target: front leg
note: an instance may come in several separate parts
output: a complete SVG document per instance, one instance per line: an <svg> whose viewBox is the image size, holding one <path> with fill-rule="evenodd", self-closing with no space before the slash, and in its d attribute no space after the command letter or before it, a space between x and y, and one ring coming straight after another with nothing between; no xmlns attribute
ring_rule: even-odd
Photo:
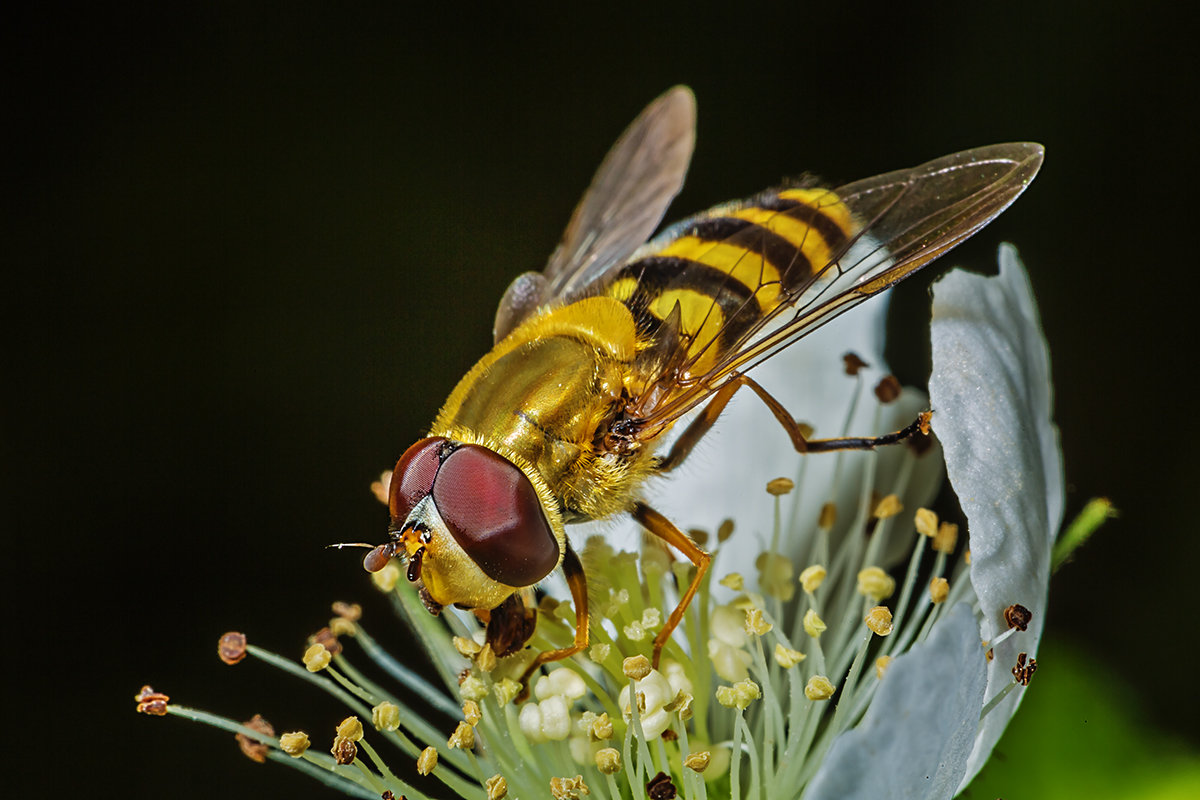
<svg viewBox="0 0 1200 800"><path fill-rule="evenodd" d="M659 665L662 650L673 632L681 622L687 607L694 597L711 563L711 556L692 541L690 537L658 512L643 503L637 502L632 512L633 517L654 535L683 553L696 567L696 572L688 587L681 597L679 602L654 640L652 658L652 666L657 669Z"/></svg>

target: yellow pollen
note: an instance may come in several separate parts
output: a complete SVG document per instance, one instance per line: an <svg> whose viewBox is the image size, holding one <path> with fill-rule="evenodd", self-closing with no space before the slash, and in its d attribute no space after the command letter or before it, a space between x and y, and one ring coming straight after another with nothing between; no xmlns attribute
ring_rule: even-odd
<svg viewBox="0 0 1200 800"><path fill-rule="evenodd" d="M512 702L517 697L521 690L521 685L516 681L510 678L504 678L495 683L493 688L498 704L502 707L507 705Z"/></svg>
<svg viewBox="0 0 1200 800"><path fill-rule="evenodd" d="M939 526L932 545L935 551L947 554L952 554L956 546L958 533L958 526L951 523L942 522Z"/></svg>
<svg viewBox="0 0 1200 800"><path fill-rule="evenodd" d="M309 647L304 654L302 660L309 672L318 672L326 668L332 660L332 656L323 644L317 643Z"/></svg>
<svg viewBox="0 0 1200 800"><path fill-rule="evenodd" d="M892 632L893 628L892 614L889 609L883 606L875 606L869 611L864 620L868 628L877 635L882 636L887 636Z"/></svg>
<svg viewBox="0 0 1200 800"><path fill-rule="evenodd" d="M803 620L803 626L806 633L813 638L818 638L827 628L826 624L814 610L810 609L805 614Z"/></svg>
<svg viewBox="0 0 1200 800"><path fill-rule="evenodd" d="M697 773L703 773L709 765L711 757L709 751L702 751L689 754L682 763L685 767Z"/></svg>
<svg viewBox="0 0 1200 800"><path fill-rule="evenodd" d="M480 721L482 716L480 707L477 702L471 700L467 700L462 703L462 708L464 716L464 720L473 727L477 726Z"/></svg>
<svg viewBox="0 0 1200 800"><path fill-rule="evenodd" d="M744 581L743 576L739 573L734 572L724 576L717 582L721 585L738 592L743 591L744 587Z"/></svg>
<svg viewBox="0 0 1200 800"><path fill-rule="evenodd" d="M777 643L774 652L774 657L777 663L784 669L789 669L796 665L805 659L806 655L800 651L789 648L785 646L781 643Z"/></svg>
<svg viewBox="0 0 1200 800"><path fill-rule="evenodd" d="M780 496L788 494L793 490L795 485L793 480L785 477L778 477L768 482L766 486L767 492L774 496Z"/></svg>
<svg viewBox="0 0 1200 800"><path fill-rule="evenodd" d="M448 747L469 750L473 748L475 743L475 737L474 730L466 721L460 721L455 730L447 741Z"/></svg>
<svg viewBox="0 0 1200 800"><path fill-rule="evenodd" d="M433 771L437 764L438 758L437 750L432 746L428 746L422 751L417 760L416 766L418 773L424 776L428 775Z"/></svg>
<svg viewBox="0 0 1200 800"><path fill-rule="evenodd" d="M592 722L589 728L589 736L596 741L602 741L610 739L613 735L614 731L614 726L606 711L595 718Z"/></svg>
<svg viewBox="0 0 1200 800"><path fill-rule="evenodd" d="M882 656L877 658L875 664L875 671L878 679L882 679L888 668L892 660L893 660L891 656Z"/></svg>
<svg viewBox="0 0 1200 800"><path fill-rule="evenodd" d="M903 506L896 494L889 494L881 499L877 505L873 513L876 518L881 519L885 519L897 515L903 510Z"/></svg>
<svg viewBox="0 0 1200 800"><path fill-rule="evenodd" d="M938 515L934 512L925 508L920 508L916 511L914 520L916 531L921 535L932 538L936 533L938 525Z"/></svg>
<svg viewBox="0 0 1200 800"><path fill-rule="evenodd" d="M931 580L929 589L931 599L934 604L939 604L943 602L947 599L949 592L949 584L946 578L936 577Z"/></svg>
<svg viewBox="0 0 1200 800"><path fill-rule="evenodd" d="M581 775L577 775L573 778L565 778L553 777L550 781L551 794L554 800L579 800L582 796L590 794L590 790L585 783Z"/></svg>
<svg viewBox="0 0 1200 800"><path fill-rule="evenodd" d="M746 610L744 627L747 634L758 636L762 636L769 632L773 626L764 619L762 610L757 608L754 608Z"/></svg>
<svg viewBox="0 0 1200 800"><path fill-rule="evenodd" d="M599 643L590 647L588 651L588 657L594 662L601 663L607 659L611 650L611 646L606 643Z"/></svg>
<svg viewBox="0 0 1200 800"><path fill-rule="evenodd" d="M619 771L621 766L620 753L615 748L607 747L597 751L595 755L595 762L598 770L605 775L612 775Z"/></svg>
<svg viewBox="0 0 1200 800"><path fill-rule="evenodd" d="M732 686L722 686L717 689L716 698L721 705L728 708L736 708L744 711L752 701L761 697L761 689L754 681L747 679L737 682Z"/></svg>
<svg viewBox="0 0 1200 800"><path fill-rule="evenodd" d="M634 680L641 680L650 674L652 668L649 659L643 655L634 655L623 660L623 671L626 676Z"/></svg>
<svg viewBox="0 0 1200 800"><path fill-rule="evenodd" d="M481 701L486 696L488 691L485 683L479 678L474 675L470 675L460 682L459 688L460 696L465 700Z"/></svg>
<svg viewBox="0 0 1200 800"><path fill-rule="evenodd" d="M485 782L486 796L487 800L503 800L507 795L507 784L505 779L501 774L497 774L489 778Z"/></svg>
<svg viewBox="0 0 1200 800"><path fill-rule="evenodd" d="M294 758L300 758L307 750L310 746L310 741L308 735L302 731L284 733L280 738L279 742L281 751Z"/></svg>
<svg viewBox="0 0 1200 800"><path fill-rule="evenodd" d="M337 735L352 740L356 742L362 739L364 732L363 726L356 716L351 716L344 719L337 727Z"/></svg>
<svg viewBox="0 0 1200 800"><path fill-rule="evenodd" d="M857 576L858 593L873 600L877 603L891 596L895 589L895 580L880 568L872 566L861 570Z"/></svg>
<svg viewBox="0 0 1200 800"><path fill-rule="evenodd" d="M497 658L493 649L490 643L485 643L478 655L476 659L476 663L483 672L487 673L492 671L497 666Z"/></svg>
<svg viewBox="0 0 1200 800"><path fill-rule="evenodd" d="M836 689L827 677L819 675L811 677L806 685L804 690L806 698L811 701L822 701L830 699L834 694Z"/></svg>
<svg viewBox="0 0 1200 800"><path fill-rule="evenodd" d="M472 658L482 650L481 645L472 639L455 635L452 639L452 643L456 651L465 658Z"/></svg>
<svg viewBox="0 0 1200 800"><path fill-rule="evenodd" d="M400 721L400 710L398 706L387 701L383 701L372 709L372 724L377 730L386 731L394 731L398 729Z"/></svg>
<svg viewBox="0 0 1200 800"><path fill-rule="evenodd" d="M824 581L827 575L827 571L825 567L819 564L815 564L807 567L802 571L799 580L801 585L805 592L811 595L817 590Z"/></svg>
<svg viewBox="0 0 1200 800"><path fill-rule="evenodd" d="M826 502L822 507L819 513L818 522L818 527L827 531L832 529L836 523L837 515L837 506L832 502Z"/></svg>

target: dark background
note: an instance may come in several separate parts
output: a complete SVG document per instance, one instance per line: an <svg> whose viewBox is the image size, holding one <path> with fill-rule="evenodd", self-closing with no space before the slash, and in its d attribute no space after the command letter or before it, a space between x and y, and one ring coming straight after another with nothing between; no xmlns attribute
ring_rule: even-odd
<svg viewBox="0 0 1200 800"><path fill-rule="evenodd" d="M811 169L839 183L984 143L1035 138L1048 148L1040 179L1010 211L945 262L989 269L999 241L1017 242L1033 279L1052 353L1072 516L1091 495L1110 494L1123 512L1054 582L1048 633L1127 673L1127 687L1159 727L1196 740L1191 589L1198 548L1193 410L1196 129L1184 116L1197 96L1175 21L1144 2L1117 12L1008 2L882 12L873 4L815 4L781 13L692 6L570 18L551 8L482 18L460 5L436 18L397 10L217 7L6 11L5 70L5 206L4 570L10 631L9 727L41 721L9 775L74 793L244 797L320 789L285 770L255 766L236 754L226 733L133 714L132 696L144 681L187 703L243 719L260 709L282 729L332 727L338 710L253 663L231 671L213 657L217 636L233 627L292 657L339 597L376 604L353 555L322 549L329 541L379 540L386 519L366 488L424 429L453 383L488 346L493 308L509 279L544 262L582 189L613 139L645 103L676 82L693 86L700 106L698 146L688 185L669 216L687 214ZM937 267L895 292L891 361L906 383L926 377L928 283Z"/></svg>

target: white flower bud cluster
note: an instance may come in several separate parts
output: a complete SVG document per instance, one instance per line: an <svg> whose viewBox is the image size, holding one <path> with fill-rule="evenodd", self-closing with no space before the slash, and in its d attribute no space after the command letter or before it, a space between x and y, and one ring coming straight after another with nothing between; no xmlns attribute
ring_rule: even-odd
<svg viewBox="0 0 1200 800"><path fill-rule="evenodd" d="M571 732L570 711L575 702L586 694L587 688L582 678L571 669L559 668L539 678L534 687L535 702L527 702L520 708L519 725L526 737L533 742L558 741L566 740Z"/></svg>

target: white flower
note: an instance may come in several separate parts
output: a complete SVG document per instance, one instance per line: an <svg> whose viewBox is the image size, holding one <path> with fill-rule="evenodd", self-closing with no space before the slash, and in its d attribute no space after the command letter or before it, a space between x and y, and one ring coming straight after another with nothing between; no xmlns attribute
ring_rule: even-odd
<svg viewBox="0 0 1200 800"><path fill-rule="evenodd" d="M964 787L983 765L1024 693L1014 690L980 720L981 707L1014 683L1011 671L1019 652L1035 654L1044 619L1052 545L1063 518L1063 471L1057 431L1051 419L1052 396L1048 354L1027 277L1013 247L1004 245L1000 252L1000 276L989 279L955 271L935 285L932 333L934 369L930 384L935 430L944 448L948 476L970 524L970 585L978 600L981 620L962 604L937 625L926 642L896 659L861 725L835 742L805 799L825 798L948 798ZM978 643L1005 632L1004 610L1016 602L1033 612L1028 629L995 647L993 661L986 662Z"/></svg>
<svg viewBox="0 0 1200 800"><path fill-rule="evenodd" d="M725 517L734 517L736 530L723 544L710 535L714 566L655 671L645 656L685 576L658 548L646 559L618 551L620 535L591 539L579 549L595 593L590 654L559 664L532 682L532 697L513 706L530 650L502 660L478 647L482 629L476 616L447 608L440 619L429 616L407 580L382 582L443 681L444 691L416 676L376 645L357 618L332 625L430 706L415 710L355 669L331 632L323 641L337 654L319 674L248 644L244 650L334 694L362 719L374 718L365 701L396 712L338 759L308 750L293 755L268 735L145 694L139 704L230 728L270 748L266 757L304 771L352 795L426 797L385 765L375 744L390 740L405 755L437 749L429 773L455 796L495 796L531 797L597 791L605 796L667 794L669 782L682 797L823 798L951 798L982 766L1023 694L1014 673L1027 682L1044 618L1051 547L1063 515L1062 465L1052 411L1048 358L1026 277L1012 247L1004 247L997 279L953 273L935 286L931 399L911 389L884 404L871 391L880 377L883 303L875 300L756 369L754 377L823 436L876 434L902 428L930 403L939 444L800 457L757 397L742 392L673 479L651 487L650 503L682 527L716 531ZM953 529L925 507L947 473L968 520L969 568ZM541 604L533 648L560 647L571 639L574 613L568 601ZM842 372L840 356L849 348L874 366L851 379Z"/></svg>

